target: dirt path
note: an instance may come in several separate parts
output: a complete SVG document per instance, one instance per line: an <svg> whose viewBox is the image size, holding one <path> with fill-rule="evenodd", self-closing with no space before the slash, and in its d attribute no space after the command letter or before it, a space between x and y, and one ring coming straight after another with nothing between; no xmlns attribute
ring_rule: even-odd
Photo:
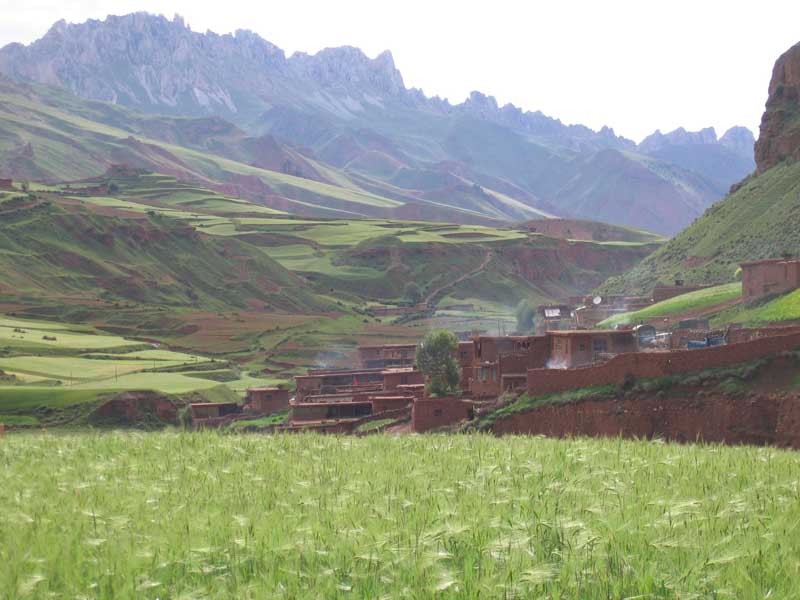
<svg viewBox="0 0 800 600"><path fill-rule="evenodd" d="M435 307L437 297L444 291L455 286L469 278L484 270L495 255L491 249L486 249L485 256L481 262L476 268L465 273L454 280L438 287L431 292L427 294L423 301L431 307Z"/></svg>

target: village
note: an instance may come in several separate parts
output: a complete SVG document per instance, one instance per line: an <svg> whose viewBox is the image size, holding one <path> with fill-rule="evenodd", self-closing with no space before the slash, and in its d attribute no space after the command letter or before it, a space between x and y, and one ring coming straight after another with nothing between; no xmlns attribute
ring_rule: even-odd
<svg viewBox="0 0 800 600"><path fill-rule="evenodd" d="M285 431L310 430L333 433L356 433L372 422L371 431L388 430L398 433L419 433L454 426L474 418L477 412L496 405L503 398L526 394L532 397L599 385L622 384L633 379L689 373L751 361L800 347L800 326L773 326L754 328L730 326L723 330L712 330L707 320L700 318L620 326L616 329L597 329L597 324L610 317L703 288L677 281L672 286L655 286L650 297L591 297L566 299L563 303L538 307L535 335L489 336L478 332L458 342L455 358L461 371L457 393L437 397L428 393L425 376L416 366L417 344L391 344L358 347L355 367L348 369L314 369L296 377L294 394L287 387L249 388L244 403L193 403L189 408L195 427L219 427L229 423L288 410L288 420L271 429ZM778 258L741 264L742 302L751 303L785 294L800 287L800 259Z"/></svg>

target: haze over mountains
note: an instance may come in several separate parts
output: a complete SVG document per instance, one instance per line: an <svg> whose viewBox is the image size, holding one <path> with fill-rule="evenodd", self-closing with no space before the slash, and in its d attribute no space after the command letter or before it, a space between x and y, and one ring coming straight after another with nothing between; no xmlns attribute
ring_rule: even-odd
<svg viewBox="0 0 800 600"><path fill-rule="evenodd" d="M800 228L800 42L780 56L774 66L766 108L761 121L759 140L756 145L757 171L728 196L710 208L690 226L623 276L611 280L604 285L607 291L637 293L650 289L657 281L666 282L677 276L691 283L724 283L731 280L740 263L744 261L772 258L783 255L800 256L800 237L797 233Z"/></svg>
<svg viewBox="0 0 800 600"><path fill-rule="evenodd" d="M111 143L91 133L96 173L86 164L75 176L99 175L109 164L123 160L217 186L238 186L235 192L263 204L310 214L384 216L468 222L520 220L551 215L582 217L672 234L682 229L754 169L752 132L736 126L718 138L713 129L652 134L638 145L605 128L597 132L580 125L566 125L539 112L527 112L476 91L458 106L406 87L389 51L371 59L353 47L326 49L314 55L299 53L287 58L282 50L252 32L238 31L233 35L192 32L182 20L139 13L73 25L60 21L41 39L28 46L12 44L0 49L0 72L12 80L4 85L5 93L17 98L34 96L41 104L129 133ZM65 171L46 153L54 151L29 126L41 118L18 106L14 117L0 110L0 173L20 177L59 177ZM356 205L328 190L311 197L302 184L275 186L267 176L254 175L262 184L242 180L244 167L254 167L386 199L384 206ZM40 88L20 87L23 82L62 88L85 100L109 102L131 110L87 104ZM243 167L188 160L175 146L230 159ZM50 117L47 125L69 137L61 119Z"/></svg>

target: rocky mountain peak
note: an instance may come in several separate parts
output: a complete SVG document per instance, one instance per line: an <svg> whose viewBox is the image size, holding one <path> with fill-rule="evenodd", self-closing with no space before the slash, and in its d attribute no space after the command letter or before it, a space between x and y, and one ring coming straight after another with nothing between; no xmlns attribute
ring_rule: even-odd
<svg viewBox="0 0 800 600"><path fill-rule="evenodd" d="M760 173L786 160L793 162L800 161L800 42L783 54L775 63L769 88L769 94L760 127L760 135L755 147L757 169Z"/></svg>
<svg viewBox="0 0 800 600"><path fill-rule="evenodd" d="M643 140L639 145L640 150L647 153L655 152L669 146L697 144L715 144L719 142L714 128L710 127L693 132L687 131L684 127L680 127L670 132L665 134L658 130Z"/></svg>
<svg viewBox="0 0 800 600"><path fill-rule="evenodd" d="M406 91L402 75L396 67L391 52L385 50L374 59L370 59L358 48L350 46L327 48L313 55L300 52L294 54L289 60L290 65L300 77L306 78L323 87L355 87L396 96Z"/></svg>
<svg viewBox="0 0 800 600"><path fill-rule="evenodd" d="M734 126L727 130L719 140L719 143L733 152L741 156L752 157L754 150L755 138L752 132L748 128L740 126Z"/></svg>

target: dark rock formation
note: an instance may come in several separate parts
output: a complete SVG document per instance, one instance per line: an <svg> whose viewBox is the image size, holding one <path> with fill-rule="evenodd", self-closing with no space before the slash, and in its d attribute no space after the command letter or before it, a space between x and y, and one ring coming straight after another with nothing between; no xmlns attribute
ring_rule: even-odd
<svg viewBox="0 0 800 600"><path fill-rule="evenodd" d="M784 161L797 162L800 158L800 42L781 56L775 63L769 89L769 95L760 127L760 136L755 148L755 157L759 174Z"/></svg>

